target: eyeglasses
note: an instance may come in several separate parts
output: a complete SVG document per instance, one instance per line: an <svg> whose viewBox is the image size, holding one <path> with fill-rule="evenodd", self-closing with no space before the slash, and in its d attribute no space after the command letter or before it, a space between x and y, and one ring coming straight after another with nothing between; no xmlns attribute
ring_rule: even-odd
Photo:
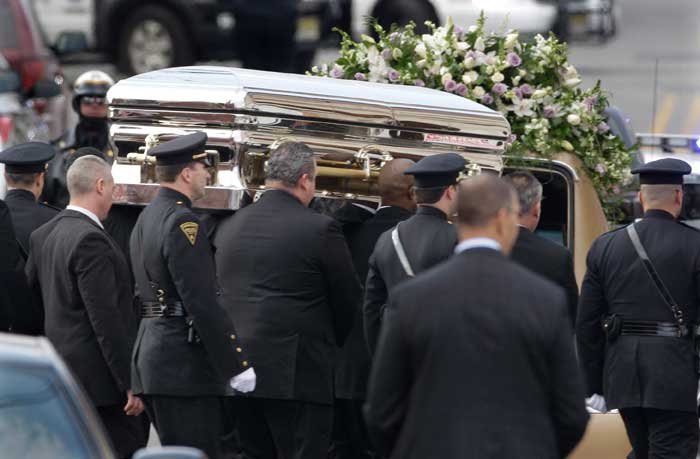
<svg viewBox="0 0 700 459"><path fill-rule="evenodd" d="M106 103L106 97L86 96L81 98L81 104L92 105L102 105Z"/></svg>

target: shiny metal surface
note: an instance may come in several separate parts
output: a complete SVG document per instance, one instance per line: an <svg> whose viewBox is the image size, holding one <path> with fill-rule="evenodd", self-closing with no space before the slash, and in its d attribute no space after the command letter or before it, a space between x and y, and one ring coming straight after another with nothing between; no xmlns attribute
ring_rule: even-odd
<svg viewBox="0 0 700 459"><path fill-rule="evenodd" d="M316 152L319 165L318 189L321 196L377 199L376 176L382 165L391 158L406 157L417 160L427 155L445 152L458 152L472 164L472 169L502 171L503 153L511 128L501 114L459 96L424 88L371 83L220 67L184 67L155 71L120 81L107 93L112 123L110 135L120 158L115 168L121 168L126 156L144 146L147 136L161 141L198 130L206 132L209 138L207 148L219 151L221 180L213 189L222 189L231 196L208 203L215 208L225 201L234 210L242 190L256 191L264 189L264 163L271 149L283 141L292 140L305 142ZM149 199L149 192L137 189L143 184L130 172L131 181L117 181L124 186L116 196L117 202L140 203Z"/></svg>

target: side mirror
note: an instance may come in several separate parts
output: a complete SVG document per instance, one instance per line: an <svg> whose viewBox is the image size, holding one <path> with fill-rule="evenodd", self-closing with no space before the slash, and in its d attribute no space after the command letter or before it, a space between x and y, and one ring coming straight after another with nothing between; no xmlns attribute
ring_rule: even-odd
<svg viewBox="0 0 700 459"><path fill-rule="evenodd" d="M52 48L57 55L61 56L78 53L88 50L87 38L83 32L78 32L64 31L59 34L55 44Z"/></svg>
<svg viewBox="0 0 700 459"><path fill-rule="evenodd" d="M21 89L21 80L18 73L10 70L0 70L0 93L19 92Z"/></svg>
<svg viewBox="0 0 700 459"><path fill-rule="evenodd" d="M49 98L58 96L62 94L62 90L60 86L52 80L47 79L43 79L36 82L27 95L28 98Z"/></svg>
<svg viewBox="0 0 700 459"><path fill-rule="evenodd" d="M208 457L205 453L198 449L190 447L172 446L166 447L159 447L143 448L139 450L133 455L133 459L208 459Z"/></svg>

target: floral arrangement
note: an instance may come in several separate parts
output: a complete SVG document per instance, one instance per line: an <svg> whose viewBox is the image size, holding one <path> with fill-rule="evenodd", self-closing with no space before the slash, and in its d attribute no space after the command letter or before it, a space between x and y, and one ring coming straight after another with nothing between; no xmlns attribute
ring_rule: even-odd
<svg viewBox="0 0 700 459"><path fill-rule="evenodd" d="M581 80L577 71L567 60L567 44L559 42L552 34L548 39L538 34L532 43L521 41L516 31L487 34L484 29L485 18L482 14L477 23L465 30L452 24L451 20L442 28L426 23L432 30L432 34L416 35L413 24L387 31L377 24L372 24L378 39L365 35L356 43L346 32L338 31L342 36L340 56L334 63L312 68L310 74L338 78L406 85L424 86L445 91L474 100L504 114L511 125L512 133L507 152L511 157L536 154L547 159L562 151L572 152L579 156L604 205L619 192L618 184L624 179L631 157L621 140L611 133L604 114L608 101L599 81L592 89L579 89ZM606 205L610 217L615 205Z"/></svg>

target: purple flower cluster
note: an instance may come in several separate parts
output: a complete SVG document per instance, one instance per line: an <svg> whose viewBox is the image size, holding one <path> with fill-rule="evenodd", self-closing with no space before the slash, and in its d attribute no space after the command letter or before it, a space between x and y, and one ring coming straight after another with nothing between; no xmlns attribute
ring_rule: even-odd
<svg viewBox="0 0 700 459"><path fill-rule="evenodd" d="M606 171L607 170L605 165L601 163L598 163L595 167L596 172L597 172L600 174L604 174Z"/></svg>
<svg viewBox="0 0 700 459"><path fill-rule="evenodd" d="M333 78L342 78L342 77L344 73L343 68L336 64L332 69L330 72L330 76Z"/></svg>
<svg viewBox="0 0 700 459"><path fill-rule="evenodd" d="M381 55L384 60L390 60L392 57L392 52L390 48L386 48L382 51Z"/></svg>
<svg viewBox="0 0 700 459"><path fill-rule="evenodd" d="M392 32L388 37L388 38L391 43L395 43L397 42L399 38L399 34L396 32Z"/></svg>
<svg viewBox="0 0 700 459"><path fill-rule="evenodd" d="M457 85L457 83L453 80L449 79L451 80L447 80L444 85L446 91L451 92L452 92L456 89Z"/></svg>
<svg viewBox="0 0 700 459"><path fill-rule="evenodd" d="M458 83L454 91L456 95L465 96L467 93L467 86L462 83Z"/></svg>
<svg viewBox="0 0 700 459"><path fill-rule="evenodd" d="M520 89L523 95L531 95L533 94L533 90L531 86L528 84L526 83L522 85L521 84Z"/></svg>
<svg viewBox="0 0 700 459"><path fill-rule="evenodd" d="M591 96L593 97L587 97L583 102L585 107L587 111L592 111L594 107L598 100L599 99L595 96Z"/></svg>
<svg viewBox="0 0 700 459"><path fill-rule="evenodd" d="M506 57L506 62L512 67L517 67L521 65L522 64L522 60L520 56L517 53L513 52L509 52Z"/></svg>
<svg viewBox="0 0 700 459"><path fill-rule="evenodd" d="M493 97L489 94L487 93L481 98L481 102L486 105L491 105L494 101Z"/></svg>
<svg viewBox="0 0 700 459"><path fill-rule="evenodd" d="M499 96L503 95L507 90L507 86L503 83L498 83L494 85L493 84L492 91L493 93Z"/></svg>
<svg viewBox="0 0 700 459"><path fill-rule="evenodd" d="M597 129L598 133L603 134L607 133L610 129L608 124L605 122L603 121L598 124Z"/></svg>
<svg viewBox="0 0 700 459"><path fill-rule="evenodd" d="M367 80L366 76L362 73L361 72L357 72L354 76L355 80L361 81L365 81Z"/></svg>
<svg viewBox="0 0 700 459"><path fill-rule="evenodd" d="M543 110L543 113L546 118L553 118L557 116L558 112L558 111L555 107L551 106L545 106Z"/></svg>
<svg viewBox="0 0 700 459"><path fill-rule="evenodd" d="M390 69L387 73L387 77L391 82L395 82L399 81L400 77L400 75L398 71L394 69Z"/></svg>
<svg viewBox="0 0 700 459"><path fill-rule="evenodd" d="M420 87L425 87L425 82L421 79L417 79L414 81L414 85Z"/></svg>

